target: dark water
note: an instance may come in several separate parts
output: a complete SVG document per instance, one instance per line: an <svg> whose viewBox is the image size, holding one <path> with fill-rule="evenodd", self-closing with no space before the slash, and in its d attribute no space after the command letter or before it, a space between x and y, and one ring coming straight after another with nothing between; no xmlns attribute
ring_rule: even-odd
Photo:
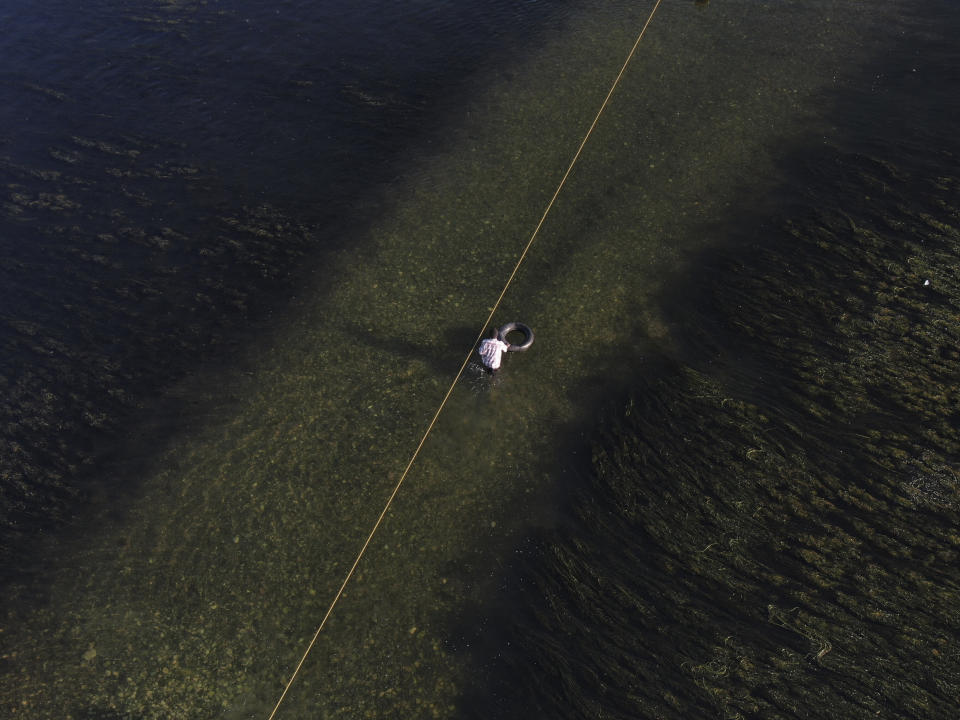
<svg viewBox="0 0 960 720"><path fill-rule="evenodd" d="M0 231L0 426L2 566L14 571L21 547L83 512L84 498L124 424L141 415L156 419L155 397L173 380L238 350L243 334L287 303L305 281L303 268L321 266L328 253L349 241L380 206L378 186L405 172L391 160L409 140L437 126L465 81L494 55L503 57L533 38L556 14L557 3L447 3L412 9L391 3L88 3L5 3L0 40L0 176L4 187ZM178 402L164 410L175 425Z"/></svg>
<svg viewBox="0 0 960 720"><path fill-rule="evenodd" d="M476 373L463 381L395 509L283 710L290 717L949 717L958 700L957 611L957 189L955 8L945 3L713 3L667 3L613 108L499 318L531 321L539 340L492 388ZM9 582L2 634L2 707L20 717L266 717L451 374L534 220L649 9L506 2L432 5L274 4L7 5L4 15L0 164L4 185L2 224L3 560Z"/></svg>
<svg viewBox="0 0 960 720"><path fill-rule="evenodd" d="M960 533L960 275L960 148L952 122L960 85L955 38L960 18L954 5L934 2L906 12L883 31L883 52L835 99L830 137L814 137L783 155L786 183L770 190L784 205L774 213L746 217L735 212L714 230L727 235L725 246L694 254L660 299L678 342L670 351L648 355L630 386L605 411L589 445L592 459L566 501L567 517L557 527L522 544L488 608L460 629L460 643L483 646L475 670L485 679L460 707L464 717L639 718L952 718L960 705Z"/></svg>

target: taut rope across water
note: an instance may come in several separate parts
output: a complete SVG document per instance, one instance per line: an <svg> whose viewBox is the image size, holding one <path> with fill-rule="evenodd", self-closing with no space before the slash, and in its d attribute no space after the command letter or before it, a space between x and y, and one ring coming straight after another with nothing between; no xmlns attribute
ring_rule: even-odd
<svg viewBox="0 0 960 720"><path fill-rule="evenodd" d="M497 299L482 326L479 334L456 374L389 497L326 612L267 720L273 720L344 591L387 513L459 380L467 366L476 346L484 336L489 325L528 253L599 120L621 80L662 0L657 0L612 85L560 181Z"/></svg>

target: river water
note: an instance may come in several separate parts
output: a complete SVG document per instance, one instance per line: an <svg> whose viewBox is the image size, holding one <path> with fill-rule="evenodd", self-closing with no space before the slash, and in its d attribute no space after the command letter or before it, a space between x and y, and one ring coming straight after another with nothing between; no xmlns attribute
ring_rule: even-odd
<svg viewBox="0 0 960 720"><path fill-rule="evenodd" d="M836 717L949 717L958 700L956 532L957 146L947 119L956 108L956 10L946 3L732 2L666 2L493 322L526 321L538 339L492 380L471 364L281 709L280 717ZM513 266L653 4L512 3L93 3L82 11L56 2L6 6L0 165L3 176L3 602L1 704L12 718L256 718L268 716Z"/></svg>

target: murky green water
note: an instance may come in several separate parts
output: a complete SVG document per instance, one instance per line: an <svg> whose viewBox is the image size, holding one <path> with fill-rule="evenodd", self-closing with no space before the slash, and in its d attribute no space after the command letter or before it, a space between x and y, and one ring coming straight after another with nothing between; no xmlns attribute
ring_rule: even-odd
<svg viewBox="0 0 960 720"><path fill-rule="evenodd" d="M951 127L939 122L956 103L955 9L944 3L898 17L886 51L836 101L830 132L783 156L782 206L747 217L736 212L715 228L740 242L697 251L658 296L675 349L656 348L637 366L643 370L600 417L590 445L591 460L563 504L567 513L555 528L531 534L503 573L494 598L478 613L485 631L460 628L475 644L473 669L483 678L461 703L462 717L951 718L960 696L960 657L955 651L960 588L956 559L960 511L957 403L960 228L956 142Z"/></svg>
<svg viewBox="0 0 960 720"><path fill-rule="evenodd" d="M564 28L509 66L478 77L444 130L411 150L360 241L338 254L272 330L244 348L234 367L184 380L173 394L195 404L174 435L146 454L141 444L115 465L113 487L135 473L138 488L85 528L40 577L11 589L21 601L4 622L4 706L23 717L266 717L437 406L650 9L618 3L570 15ZM732 215L763 217L780 201L783 158L814 137L829 135L831 105L889 39L882 29L895 18L896 3L851 7L844 3L673 3L664 5L613 103L494 321L523 320L538 332L531 351L510 357L494 382L469 368L284 706L282 717L455 717L463 714L462 697L478 683L469 645L500 629L469 625L495 593L505 568L532 528L562 526L556 495L583 480L591 416L611 391L626 386L651 355L676 349L671 317L658 306L670 279L693 253L730 242L715 229ZM783 624L799 623L784 606Z"/></svg>

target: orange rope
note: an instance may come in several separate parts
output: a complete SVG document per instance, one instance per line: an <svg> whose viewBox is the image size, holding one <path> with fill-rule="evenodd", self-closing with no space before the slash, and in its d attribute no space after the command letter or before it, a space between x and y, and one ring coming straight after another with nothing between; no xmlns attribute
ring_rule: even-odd
<svg viewBox="0 0 960 720"><path fill-rule="evenodd" d="M465 358L425 431L386 503L327 610L320 624L297 665L267 720L273 720L277 712L344 591L400 489L459 380L468 364L474 349L483 337L496 311L501 303L569 176L582 151L625 72L627 67L662 1L657 0L602 104L542 215L493 307L484 322L479 335Z"/></svg>

